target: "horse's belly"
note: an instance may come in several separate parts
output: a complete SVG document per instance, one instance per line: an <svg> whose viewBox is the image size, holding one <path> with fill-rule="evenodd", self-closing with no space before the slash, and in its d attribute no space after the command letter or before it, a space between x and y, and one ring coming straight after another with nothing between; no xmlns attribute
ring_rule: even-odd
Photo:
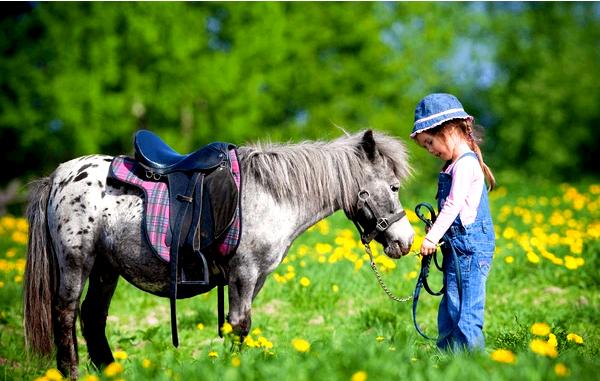
<svg viewBox="0 0 600 381"><path fill-rule="evenodd" d="M113 199L110 215L106 215L106 232L107 254L111 263L116 267L121 275L128 281L137 287L145 291L167 297L169 288L169 265L154 252L147 242L143 225L143 201L139 194L120 194L116 192L110 192Z"/></svg>

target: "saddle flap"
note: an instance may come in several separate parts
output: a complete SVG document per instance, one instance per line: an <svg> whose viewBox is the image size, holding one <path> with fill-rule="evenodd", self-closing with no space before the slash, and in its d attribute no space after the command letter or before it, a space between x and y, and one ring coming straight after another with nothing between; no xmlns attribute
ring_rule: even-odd
<svg viewBox="0 0 600 381"><path fill-rule="evenodd" d="M239 200L239 194L237 186L232 174L226 168L222 167L207 175L204 181L203 207L202 214L202 222L200 228L201 241L203 242L203 247L209 245L223 235L228 229L235 218Z"/></svg>

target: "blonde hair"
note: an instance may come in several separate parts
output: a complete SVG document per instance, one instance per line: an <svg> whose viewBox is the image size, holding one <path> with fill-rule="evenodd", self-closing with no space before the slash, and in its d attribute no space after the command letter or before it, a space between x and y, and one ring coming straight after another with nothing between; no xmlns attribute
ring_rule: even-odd
<svg viewBox="0 0 600 381"><path fill-rule="evenodd" d="M483 143L483 127L474 124L472 117L467 119L455 119L445 122L441 126L433 128L429 132L434 135L441 133L445 139L448 137L451 130L457 131L464 138L471 150L475 152L485 177L488 183L488 190L490 191L494 189L496 185L495 178L490 168L483 160L483 156L479 145ZM445 164L444 168L450 165L451 161L449 161Z"/></svg>

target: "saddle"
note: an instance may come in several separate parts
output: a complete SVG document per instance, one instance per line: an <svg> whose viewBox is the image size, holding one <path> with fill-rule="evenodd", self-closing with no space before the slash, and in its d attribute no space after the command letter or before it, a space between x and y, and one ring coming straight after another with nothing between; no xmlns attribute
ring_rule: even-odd
<svg viewBox="0 0 600 381"><path fill-rule="evenodd" d="M229 143L214 142L186 155L179 154L152 132L140 129L134 136L135 163L129 163L150 186L145 187L121 176L121 180L140 186L145 190L146 200L145 223L148 241L163 260L168 260L170 268L170 284L169 295L171 311L171 322L173 345L178 346L176 310L176 300L197 295L218 286L218 319L220 328L224 322L224 297L225 275L220 263L224 256L234 253L240 238L240 172L235 146ZM153 186L166 187L162 202L166 217L152 215L154 207L147 203L154 195L147 190ZM163 222L163 237L157 240L153 230L160 230L150 226L152 219ZM111 166L111 175L117 159L126 160L122 157L116 157Z"/></svg>

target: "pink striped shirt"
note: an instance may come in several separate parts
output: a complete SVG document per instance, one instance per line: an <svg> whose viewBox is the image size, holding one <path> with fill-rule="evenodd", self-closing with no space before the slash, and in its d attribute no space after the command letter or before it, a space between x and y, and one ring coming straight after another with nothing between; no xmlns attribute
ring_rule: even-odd
<svg viewBox="0 0 600 381"><path fill-rule="evenodd" d="M459 214L463 226L469 225L475 221L476 216L484 185L484 175L478 160L474 157L470 155L459 158L444 171L452 175L452 183L449 195L444 203L435 223L427 234L425 239L437 244Z"/></svg>

